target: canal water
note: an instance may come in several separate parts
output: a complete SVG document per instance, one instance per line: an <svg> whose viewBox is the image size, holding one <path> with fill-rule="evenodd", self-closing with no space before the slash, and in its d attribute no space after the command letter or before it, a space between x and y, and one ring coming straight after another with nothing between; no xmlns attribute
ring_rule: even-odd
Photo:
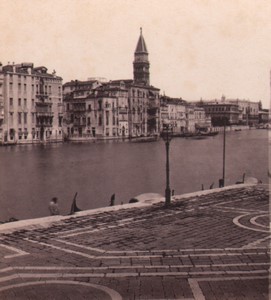
<svg viewBox="0 0 271 300"><path fill-rule="evenodd" d="M133 197L142 193L150 192L164 194L165 184L165 143L161 140L157 142L143 143L113 142L85 143L76 144L72 143L40 145L29 145L0 147L0 221L5 221L12 217L19 219L34 218L49 215L48 204L52 197L58 197L61 214L69 214L74 194L78 191L77 204L81 209L88 209L109 206L110 198L114 192L116 204L127 203ZM218 187L218 181L222 176L223 133L219 135L200 140L185 138L174 138L170 145L170 187L176 191L174 195L201 190L202 183L206 190L214 182L214 187ZM230 185L242 179L242 174L246 172L246 177L255 177L266 183L268 182L268 130L247 130L236 132L227 132L226 141L226 185Z"/></svg>

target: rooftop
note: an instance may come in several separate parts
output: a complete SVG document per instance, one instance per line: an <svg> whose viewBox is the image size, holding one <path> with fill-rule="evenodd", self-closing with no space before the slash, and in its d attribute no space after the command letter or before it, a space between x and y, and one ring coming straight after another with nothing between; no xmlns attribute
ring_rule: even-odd
<svg viewBox="0 0 271 300"><path fill-rule="evenodd" d="M140 28L140 35L136 48L135 53L144 53L148 54L148 52L144 38L142 34L142 28Z"/></svg>

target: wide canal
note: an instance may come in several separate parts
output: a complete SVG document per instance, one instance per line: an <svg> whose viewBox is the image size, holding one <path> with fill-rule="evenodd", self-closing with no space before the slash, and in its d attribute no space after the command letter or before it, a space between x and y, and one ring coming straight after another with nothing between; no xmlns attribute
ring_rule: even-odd
<svg viewBox="0 0 271 300"><path fill-rule="evenodd" d="M34 218L49 215L48 206L50 199L54 196L58 197L61 214L68 214L75 192L78 192L77 205L82 209L90 209L109 205L111 196L114 192L116 196L115 204L126 203L133 197L142 193L152 192L164 194L165 184L165 143L161 140L150 143L106 142L77 144L73 143L38 145L31 145L0 147L0 221L5 221L12 217L19 219ZM200 140L185 138L176 138L171 141L170 148L170 187L175 190L175 194L179 194L201 190L202 184L206 190L214 182L214 187L218 187L218 181L222 176L223 134ZM246 130L237 132L227 132L226 139L226 180L225 185L230 185L241 179L244 172L247 177L256 177L264 183L268 183L268 130Z"/></svg>

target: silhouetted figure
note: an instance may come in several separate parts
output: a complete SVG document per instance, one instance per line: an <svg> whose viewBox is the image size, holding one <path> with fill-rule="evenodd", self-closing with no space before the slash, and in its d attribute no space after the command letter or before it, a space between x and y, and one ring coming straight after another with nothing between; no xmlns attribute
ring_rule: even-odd
<svg viewBox="0 0 271 300"><path fill-rule="evenodd" d="M71 208L70 214L72 215L73 214L76 212L81 211L81 209L77 207L76 203L77 191L75 194Z"/></svg>
<svg viewBox="0 0 271 300"><path fill-rule="evenodd" d="M245 180L245 175L246 175L244 172L242 179L242 181L237 181L236 184L243 184Z"/></svg>
<svg viewBox="0 0 271 300"><path fill-rule="evenodd" d="M219 188L225 187L224 186L224 180L223 179L219 179Z"/></svg>
<svg viewBox="0 0 271 300"><path fill-rule="evenodd" d="M209 189L213 189L214 183L212 183L209 188Z"/></svg>
<svg viewBox="0 0 271 300"><path fill-rule="evenodd" d="M175 192L174 188L173 190L172 188L172 196L174 196Z"/></svg>
<svg viewBox="0 0 271 300"><path fill-rule="evenodd" d="M49 210L51 215L57 215L61 214L59 213L58 202L57 204L58 200L57 197L53 197L49 204Z"/></svg>
<svg viewBox="0 0 271 300"><path fill-rule="evenodd" d="M114 206L115 202L115 195L114 193L111 197L110 204L110 206Z"/></svg>
<svg viewBox="0 0 271 300"><path fill-rule="evenodd" d="M204 185L202 183L202 190L204 190Z"/></svg>

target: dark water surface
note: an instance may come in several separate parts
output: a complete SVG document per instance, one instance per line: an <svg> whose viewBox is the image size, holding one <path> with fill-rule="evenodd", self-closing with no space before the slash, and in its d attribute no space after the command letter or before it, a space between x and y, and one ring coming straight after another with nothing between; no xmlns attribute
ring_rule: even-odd
<svg viewBox="0 0 271 300"><path fill-rule="evenodd" d="M59 198L59 206L62 214L69 213L74 193L78 192L77 203L80 208L87 209L108 206L112 194L116 193L116 204L126 203L133 197L142 193L152 192L164 194L165 184L165 146L163 141L151 143L124 143L116 142L98 143L33 145L0 147L0 220L4 221L12 217L19 219L34 218L49 215L48 204L53 195ZM203 183L206 189L214 182L214 187L218 187L218 179L222 177L222 163L223 133L217 136L201 140L178 138L173 139L170 146L170 164L171 186L177 194L200 190ZM227 132L226 147L226 185L230 185L241 179L244 172L247 177L253 176L267 183L268 157L268 130L249 130L238 132Z"/></svg>

